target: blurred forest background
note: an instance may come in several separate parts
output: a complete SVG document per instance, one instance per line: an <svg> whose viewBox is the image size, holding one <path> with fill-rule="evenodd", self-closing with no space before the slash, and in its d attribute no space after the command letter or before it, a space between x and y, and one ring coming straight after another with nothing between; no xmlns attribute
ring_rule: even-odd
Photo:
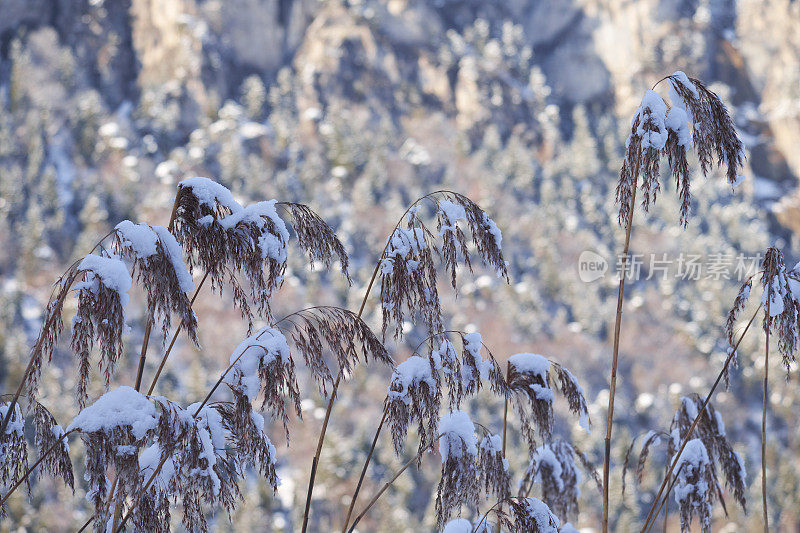
<svg viewBox="0 0 800 533"><path fill-rule="evenodd" d="M0 0L0 383L4 392L16 389L54 279L122 219L167 224L177 181L195 174L216 179L245 201L275 198L307 203L334 226L351 256L355 282L350 290L339 274L292 267L274 305L276 317L314 303L357 307L385 238L407 205L421 194L444 187L465 193L482 205L502 229L511 285L484 271L463 278L458 298L443 290L451 327L479 331L499 361L521 350L542 353L570 367L585 386L595 429L589 434L560 417L556 433L571 438L600 466L617 285L613 275L589 284L578 280L577 257L590 249L613 261L624 236L616 221L613 194L632 115L645 89L677 69L704 80L729 105L747 148L746 181L734 191L721 178L696 181L689 228L679 229L677 202L670 185L648 217L637 211L632 249L635 253L758 254L774 243L795 260L800 253L800 149L800 4L787 0L500 0ZM612 481L613 531L630 531L648 508L664 464L663 450L640 488L620 494L621 460L632 437L653 428L667 428L681 395L706 392L725 358L724 319L740 284L736 279L664 280L657 276L627 285ZM360 368L336 405L317 481L311 530L324 532L339 523L381 411L389 372ZM310 385L304 388L304 423L293 423L291 449L279 430L271 432L278 448L281 486L276 496L253 476L232 525L236 531L295 531L301 518L310 461L325 403ZM198 400L221 371L247 328L226 298L207 293L197 303L202 350L181 340L156 391L187 404ZM759 524L759 449L763 342L753 335L744 343L729 391L717 394L716 405L749 469L751 515L716 516L715 531L747 531ZM769 455L771 508L782 531L800 531L800 392L796 369L787 381L778 370L772 374ZM361 531L430 531L438 461L434 457L400 481L362 523ZM70 531L84 522L89 512L80 481L75 496L44 478L34 486L32 503L15 496L0 531ZM42 400L64 424L76 415L74 361L65 344L43 376ZM132 384L144 324L141 294L134 294L128 320L133 329L117 381ZM384 438L361 495L370 494L400 463ZM593 484L584 482L577 527L598 524L600 496ZM485 398L471 405L476 420L497 429L503 407ZM396 360L403 360L423 336L410 324L403 345L388 344ZM527 455L518 434L512 434L512 466L519 477ZM367 306L367 321L379 330L380 308L374 296ZM145 381L153 374L161 339L150 352ZM231 526L221 511L212 527L227 532ZM73 458L82 469L81 442L75 441Z"/></svg>

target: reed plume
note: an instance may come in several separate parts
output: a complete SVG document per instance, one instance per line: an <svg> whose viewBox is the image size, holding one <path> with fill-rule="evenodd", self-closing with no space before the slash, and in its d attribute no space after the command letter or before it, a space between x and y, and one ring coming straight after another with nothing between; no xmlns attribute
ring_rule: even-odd
<svg viewBox="0 0 800 533"><path fill-rule="evenodd" d="M661 80L670 84L671 109L655 90L647 90L633 117L615 195L618 206L618 223L626 228L623 250L615 322L609 396L604 447L602 531L607 533L609 517L609 485L611 444L625 279L637 189L641 189L642 210L647 213L661 189L660 174L661 155L665 155L676 183L676 191L680 200L679 223L685 227L688 223L691 205L690 178L687 152L692 146L696 149L701 171L705 177L712 169L715 154L717 166L726 167L726 178L732 186L737 184L744 156L743 146L725 106L717 95L706 88L702 82L679 71Z"/></svg>

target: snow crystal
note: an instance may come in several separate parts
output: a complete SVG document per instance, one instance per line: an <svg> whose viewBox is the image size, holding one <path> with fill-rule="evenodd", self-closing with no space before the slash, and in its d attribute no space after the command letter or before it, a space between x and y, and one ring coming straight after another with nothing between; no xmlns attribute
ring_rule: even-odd
<svg viewBox="0 0 800 533"><path fill-rule="evenodd" d="M401 399L406 405L410 404L411 399L408 395L409 388L425 381L431 394L435 394L436 384L432 373L430 364L428 360L419 356L411 356L405 361L399 364L394 370L388 395L391 399ZM403 388L399 391L391 390L392 386L398 384Z"/></svg>
<svg viewBox="0 0 800 533"><path fill-rule="evenodd" d="M493 220L484 212L483 221L486 227L487 231L492 234L495 240L495 243L498 249L502 249L502 232Z"/></svg>
<svg viewBox="0 0 800 533"><path fill-rule="evenodd" d="M144 223L135 224L129 220L124 220L115 226L123 247L131 249L139 258L144 259L157 253L157 237L148 224Z"/></svg>
<svg viewBox="0 0 800 533"><path fill-rule="evenodd" d="M385 275L391 274L394 270L395 261L401 260L405 260L408 270L413 271L416 267L417 261L411 260L409 256L413 254L419 254L427 245L425 238L424 229L416 228L397 228L390 236L384 258L380 262L381 273Z"/></svg>
<svg viewBox="0 0 800 533"><path fill-rule="evenodd" d="M139 457L139 464L141 473L145 480L148 480L158 468L162 457L162 452L159 445L156 443L143 450ZM159 492L164 492L168 490L169 480L174 476L175 468L173 460L170 456L163 464L154 478L153 485Z"/></svg>
<svg viewBox="0 0 800 533"><path fill-rule="evenodd" d="M440 234L443 234L447 231L454 231L456 228L456 224L459 219L466 220L466 211L462 205L448 200L442 200L438 202L438 207L443 219L442 226L440 230Z"/></svg>
<svg viewBox="0 0 800 533"><path fill-rule="evenodd" d="M236 212L242 209L241 205L235 201L229 189L214 181L203 177L193 177L182 180L178 185L179 188L187 187L192 189L192 192L202 204L212 209L217 209L217 203L227 208L232 212Z"/></svg>
<svg viewBox="0 0 800 533"><path fill-rule="evenodd" d="M639 117L639 125L636 133L642 138L641 145L642 149L651 148L658 150L664 149L667 139L667 133L665 125L666 112L666 105L660 95L652 90L647 90L643 98L642 102L635 115L634 120ZM646 122L651 126L655 126L656 130L645 129ZM651 121L645 121L645 114L649 117Z"/></svg>
<svg viewBox="0 0 800 533"><path fill-rule="evenodd" d="M124 263L117 256L105 257L89 254L81 262L78 269L82 271L90 271L96 275L105 287L118 293L123 308L127 305L129 297L127 293L130 289L132 285L132 280L128 271ZM75 288L89 288L94 280L88 279L82 284L76 284Z"/></svg>
<svg viewBox="0 0 800 533"><path fill-rule="evenodd" d="M527 513L536 523L539 532L544 533L558 533L557 527L560 523L558 519L544 502L533 497L529 497L524 500ZM556 524L555 527L550 524Z"/></svg>
<svg viewBox="0 0 800 533"><path fill-rule="evenodd" d="M571 523L567 522L559 529L559 533L579 533L579 532Z"/></svg>
<svg viewBox="0 0 800 533"><path fill-rule="evenodd" d="M676 71L672 76L678 80L678 82L690 91L695 99L700 99L699 93L696 88L694 84L683 71ZM672 85L676 81L670 80Z"/></svg>
<svg viewBox="0 0 800 533"><path fill-rule="evenodd" d="M452 366L457 355L454 345L450 341L445 339L442 342L438 350L432 350L431 355L431 359L434 363L434 365L437 370L441 370L446 374L452 373L450 367Z"/></svg>
<svg viewBox="0 0 800 533"><path fill-rule="evenodd" d="M129 426L135 438L140 439L144 438L150 430L155 428L158 418L156 407L147 397L128 386L122 386L106 393L79 413L66 430L77 429L84 433L105 432L110 432L116 428Z"/></svg>
<svg viewBox="0 0 800 533"><path fill-rule="evenodd" d="M530 353L519 353L508 358L508 362L518 371L516 372L533 374L539 376L544 381L550 366L550 361L542 355Z"/></svg>
<svg viewBox="0 0 800 533"><path fill-rule="evenodd" d="M679 483L674 487L675 495L675 501L681 503L688 497L694 494L706 494L708 490L707 482L701 477L695 484L688 482L688 478L695 477L698 470L709 465L710 461L707 451L700 438L696 438L688 442L675 465L676 471L678 471Z"/></svg>
<svg viewBox="0 0 800 533"><path fill-rule="evenodd" d="M458 518L457 519L451 520L447 523L441 533L472 533L473 528L471 523L468 519Z"/></svg>
<svg viewBox="0 0 800 533"><path fill-rule="evenodd" d="M288 361L291 354L286 338L279 330L269 327L265 327L243 341L235 348L230 357L230 363L233 367L233 371L225 378L225 382L239 387L251 402L258 395L261 385L258 370L261 365L266 367L277 358L283 363Z"/></svg>
<svg viewBox="0 0 800 533"><path fill-rule="evenodd" d="M544 464L550 469L552 478L557 482L559 492L564 490L564 485L562 477L563 471L561 464L552 450L549 445L546 444L536 449L534 453L534 460L536 460L539 466L539 470L536 475L535 479L537 482L541 482L541 468Z"/></svg>
<svg viewBox="0 0 800 533"><path fill-rule="evenodd" d="M490 370L492 366L488 360L484 361L481 355L481 350L483 345L481 335L477 332L468 333L463 336L464 342L464 348L467 356L471 358L474 365L478 370L480 379L487 379ZM473 375L474 371L472 366L464 364L461 368L461 374L462 382L466 387L477 378Z"/></svg>
<svg viewBox="0 0 800 533"><path fill-rule="evenodd" d="M16 436L21 437L24 431L24 419L18 402L14 404L14 412L6 426L5 433L8 435L16 434ZM0 406L0 420L4 420L8 412L9 404Z"/></svg>
<svg viewBox="0 0 800 533"><path fill-rule="evenodd" d="M466 412L462 411L453 411L446 415L440 420L439 429L441 435L439 439L439 450L444 464L451 455L455 458L461 457L463 451L462 442L466 448L466 452L470 455L475 456L478 452L474 425Z"/></svg>
<svg viewBox="0 0 800 533"><path fill-rule="evenodd" d="M666 117L665 123L666 127L676 133L678 140L678 145L689 149L693 143L688 121L689 120L686 110L676 106L671 108Z"/></svg>
<svg viewBox="0 0 800 533"><path fill-rule="evenodd" d="M187 293L194 290L194 282L183 261L183 250L171 232L162 226L153 226L152 230L157 235L166 254L169 258L178 280L181 291Z"/></svg>

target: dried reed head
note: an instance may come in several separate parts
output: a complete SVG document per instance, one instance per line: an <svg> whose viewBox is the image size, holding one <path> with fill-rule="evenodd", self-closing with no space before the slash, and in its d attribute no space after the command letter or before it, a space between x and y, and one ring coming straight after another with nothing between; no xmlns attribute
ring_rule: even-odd
<svg viewBox="0 0 800 533"><path fill-rule="evenodd" d="M788 271L785 266L782 253L776 248L771 247L766 251L762 264L761 284L763 288L762 302L764 309L763 328L765 332L770 331L778 337L778 349L782 356L782 361L788 375L791 365L795 360L798 338L798 328L800 324L800 293L796 294L799 286L797 282L800 278L800 274ZM793 285L795 289L793 294Z"/></svg>
<svg viewBox="0 0 800 533"><path fill-rule="evenodd" d="M731 363L724 367L723 375L725 382L727 388L730 384L730 367L738 367L738 354L733 352L737 343L734 339L735 326L740 314L744 309L751 293L753 276L750 276L743 284L740 289L729 312L726 320L725 331L728 343L727 355L731 356Z"/></svg>
<svg viewBox="0 0 800 533"><path fill-rule="evenodd" d="M502 442L502 436L491 434L487 432L481 441L479 447L479 457L478 461L479 479L479 484L482 488L484 494L492 494L500 500L510 497L510 478L508 461L503 457Z"/></svg>
<svg viewBox="0 0 800 533"><path fill-rule="evenodd" d="M490 389L494 394L504 397L507 391L505 379L495 358L491 352L482 341L480 333L476 332L468 333L461 331L446 331L432 335L426 339L431 345L429 358L435 370L435 375L446 385L450 410L459 410L464 399L479 392L487 381ZM462 347L460 357L453 343L447 338L449 334L459 337ZM440 338L441 342L437 349L435 340ZM486 359L482 355L483 350L486 354Z"/></svg>
<svg viewBox="0 0 800 533"><path fill-rule="evenodd" d="M155 405L143 395L129 387L120 387L105 394L92 404L81 411L66 430L79 430L86 449L86 477L89 487L87 498L94 506L95 516L94 525L97 532L103 531L109 518L110 509L107 505L109 485L107 470L112 469L116 475L114 498L124 500L129 496L137 497L143 487L143 480L139 469L138 452L153 437L158 421L158 412Z"/></svg>
<svg viewBox="0 0 800 533"><path fill-rule="evenodd" d="M446 388L451 412L458 410L464 399L479 393L487 380L491 391L501 397L505 397L508 389L499 366L491 353L482 342L480 334L457 331L445 331L430 336L418 346L413 355L394 369L386 400L387 419L392 429L393 441L398 455L402 452L409 424L415 420L420 437L419 448L423 449L436 434L439 408ZM417 355L421 346L429 341L431 350L428 358ZM462 348L460 356L454 345L447 337L451 334L460 338ZM436 339L441 339L441 343L436 348ZM486 351L487 357L483 359L482 350Z"/></svg>
<svg viewBox="0 0 800 533"><path fill-rule="evenodd" d="M475 433L475 428L468 415L462 411L455 411L444 416L440 422L439 452L442 458L442 467L441 478L437 488L436 507L437 528L441 529L450 517L451 513L465 503L474 503L480 501L481 494L479 482L478 461L478 445Z"/></svg>
<svg viewBox="0 0 800 533"><path fill-rule="evenodd" d="M701 472L690 465L685 479L678 481L688 485L690 477L695 480L690 483L696 483L698 475L712 482L706 487L697 488L695 496L687 496L687 500L680 505L692 505L697 502L700 488L708 493L703 493L704 503L710 506L718 499L725 506L718 473L719 466L726 485L739 505L746 511L746 474L742 458L733 448L727 437L724 423L720 415L710 402L703 411L703 400L696 394L681 398L681 403L672 420L669 433L661 431L650 431L645 435L640 453L636 470L636 481L641 484L646 464L652 448L666 441L668 457L674 458L683 442L687 437L694 420L699 419L693 434L702 446L702 454L698 448L687 456L704 455ZM626 456L625 465L627 469L628 460L636 440L634 438ZM676 463L676 472L681 463ZM685 489L690 492L696 489Z"/></svg>
<svg viewBox="0 0 800 533"><path fill-rule="evenodd" d="M746 509L745 489L746 485L746 474L741 456L735 451L727 437L725 426L721 416L710 402L702 412L703 400L696 394L681 398L681 404L674 416L671 426L671 438L668 442L668 449L671 456L675 455L681 442L688 434L688 430L699 413L699 420L694 432L695 436L701 440L710 458L710 462L708 468L716 486L718 485L717 463L721 467L724 480L728 488L732 491L734 498L742 508ZM724 506L721 493L719 493L720 500Z"/></svg>
<svg viewBox="0 0 800 533"><path fill-rule="evenodd" d="M144 223L136 224L126 220L116 226L114 234L114 243L118 254L133 263L132 273L137 282L145 289L149 316L152 321L161 323L163 337L165 341L171 328L171 314L178 316L190 339L197 345L196 329L197 321L187 294L194 289L194 283L183 262L183 251L173 235L163 226L150 226Z"/></svg>
<svg viewBox="0 0 800 533"><path fill-rule="evenodd" d="M700 80L688 77L680 71L669 77L671 88L671 97L675 100L673 105L680 105L687 113L694 127L692 139L697 151L703 174L707 174L710 170L715 155L719 166L726 165L726 176L729 183L733 185L737 180L737 169L741 167L743 156L743 145L736 132L735 126L724 104L718 96L707 88Z"/></svg>
<svg viewBox="0 0 800 533"><path fill-rule="evenodd" d="M476 394L481 390L484 380L488 381L490 389L495 395L505 397L508 391L508 386L500 368L494 356L483 343L481 335L477 332L469 333L459 332L463 349L459 374L461 379L458 384L455 404L459 407L463 398ZM486 351L487 358L483 359L481 355L482 348ZM454 394L451 389L450 395Z"/></svg>
<svg viewBox="0 0 800 533"><path fill-rule="evenodd" d="M456 273L459 260L472 272L472 261L470 257L470 242L460 224L465 224L469 229L472 237L471 242L483 263L494 270L498 276L508 280L507 269L502 253L502 233L492 219L476 204L466 196L450 191L437 191L419 199L408 209L404 227L399 224L390 236L380 262L381 284L381 295L384 335L392 321L395 325L394 338L401 337L406 309L410 312L419 314L430 332L442 331L442 320L434 254L439 256L448 272L452 288L457 290ZM442 240L441 249L437 247L435 235L428 228L420 215L423 199L432 202L437 210L437 231Z"/></svg>
<svg viewBox="0 0 800 533"><path fill-rule="evenodd" d="M62 316L63 306L73 284L81 273L78 268L79 261L71 265L56 281L48 303L43 313L42 320L42 325L36 341L30 352L31 362L31 368L27 380L28 393L31 398L36 397L43 363L51 361L54 349L63 330L63 321Z"/></svg>
<svg viewBox="0 0 800 533"><path fill-rule="evenodd" d="M737 176L743 160L743 145L738 136L734 125L724 105L717 95L709 90L698 79L690 78L679 71L664 79L671 83L670 95L673 106L670 110L660 95L651 89L647 91L632 120L631 131L626 143L626 153L616 191L616 200L619 205L618 223L624 224L630 215L630 201L641 175L642 203L643 209L647 211L660 190L659 165L661 154L666 154L672 171L680 201L680 223L685 226L688 222L691 201L689 167L686 153L692 146L696 148L701 170L704 175L710 173L715 154L718 166L726 166L727 181L732 185L737 184Z"/></svg>
<svg viewBox="0 0 800 533"><path fill-rule="evenodd" d="M574 375L562 366L538 354L522 353L511 356L508 361L507 385L512 404L521 422L521 431L527 442L531 453L537 448L535 433L537 428L541 439L546 441L550 440L554 420L553 409L554 393L550 383L551 367L558 378L557 387L567 400L570 411L577 416L582 426L588 430L589 424L587 405L582 389Z"/></svg>
<svg viewBox="0 0 800 533"><path fill-rule="evenodd" d="M275 492L279 483L275 468L277 457L276 449L264 431L264 419L261 414L253 410L251 402L247 397L234 392L234 401L229 403L222 403L218 404L218 410L222 418L223 426L228 430L233 447L231 453L235 459L235 463L240 469L247 466L252 466L265 478Z"/></svg>
<svg viewBox="0 0 800 533"><path fill-rule="evenodd" d="M395 453L399 456L403 449L409 425L412 421L416 421L419 438L419 451L424 450L437 435L438 417L441 400L440 380L431 360L417 356L412 356L397 366L393 372L385 403L386 415L390 426Z"/></svg>
<svg viewBox="0 0 800 533"><path fill-rule="evenodd" d="M170 532L171 516L171 497L177 490L177 479L174 462L171 457L164 453L157 442L143 450L139 457L139 463L141 475L146 481L153 477L152 483L144 489L139 495L131 516L134 531L147 531L157 533L166 533ZM161 462L162 457L166 457L165 462Z"/></svg>
<svg viewBox="0 0 800 533"><path fill-rule="evenodd" d="M278 329L265 327L246 339L235 349L230 358L232 367L225 381L236 395L242 396L252 401L263 391L262 411L268 406L274 417L282 421L288 442L289 439L288 418L286 407L287 399L291 402L298 418L302 418L299 392L294 363L285 337Z"/></svg>
<svg viewBox="0 0 800 533"><path fill-rule="evenodd" d="M555 372L558 379L558 387L561 393L568 403L568 408L578 419L581 426L588 431L590 425L590 421L588 413L588 406L585 398L584 391L577 379L568 369L557 363L551 362L552 367Z"/></svg>
<svg viewBox="0 0 800 533"><path fill-rule="evenodd" d="M341 308L329 306L318 306L298 311L276 322L277 327L285 322L289 323L290 337L302 355L307 367L311 372L323 395L327 395L327 384L332 384L339 373L350 375L354 366L359 362L359 351L363 352L363 360L367 363L370 359L389 365L393 364L392 360L383 344L362 319L352 312ZM336 374L332 373L326 361L326 353L331 354L336 364Z"/></svg>
<svg viewBox="0 0 800 533"><path fill-rule="evenodd" d="M762 261L761 276L762 295L761 302L764 312L762 326L764 331L776 335L778 339L778 349L782 356L782 362L788 373L792 363L795 361L798 341L798 327L800 327L800 270L797 266L790 271L785 267L782 253L776 248L770 247L766 252ZM734 327L751 294L752 277L745 281L735 299L726 321L726 333L730 346L733 347Z"/></svg>
<svg viewBox="0 0 800 533"><path fill-rule="evenodd" d="M430 331L438 331L442 329L441 305L436 284L436 271L434 261L434 249L431 242L432 235L417 218L415 210L409 211L407 228L397 227L390 238L380 263L381 283L381 295L384 337L391 321L395 323L394 337L399 338L402 334L405 316L404 307L413 312L419 313Z"/></svg>
<svg viewBox="0 0 800 533"><path fill-rule="evenodd" d="M111 255L101 256L90 254L82 260L77 269L83 276L83 280L73 285L78 300L76 313L73 319L71 346L78 359L79 376L77 393L79 405L83 407L86 402L89 377L91 350L96 339L100 344L100 367L107 390L115 370L117 361L123 350L122 336L127 327L125 323L125 307L128 301L127 291L131 288L132 281L125 265L117 256Z"/></svg>
<svg viewBox="0 0 800 533"><path fill-rule="evenodd" d="M676 501L679 505L682 531L690 531L693 518L696 514L703 533L710 531L712 507L714 496L718 488L710 467L711 463L707 450L700 439L693 439L688 442L676 464L676 484L674 489Z"/></svg>
<svg viewBox="0 0 800 533"><path fill-rule="evenodd" d="M4 431L0 436L0 484L6 486L15 483L23 477L28 467L27 447L24 432L25 421L20 407L17 402L9 414L10 404L0 405L0 420L9 416L9 421ZM3 505L0 509L0 516L5 515L5 509ZM30 484L28 479L25 481L30 492Z"/></svg>
<svg viewBox="0 0 800 533"><path fill-rule="evenodd" d="M185 409L163 397L156 397L154 402L160 407L160 414L155 431L155 448L149 447L139 456L143 479L147 481L153 478L153 482L135 503L132 515L135 524L141 523L148 527L158 528L157 520L162 520L169 512L168 494L174 502L180 501L183 508L182 522L189 531L208 531L205 506L222 506L230 516L237 499L241 498L237 480L242 474L237 469L237 456L228 454L228 449L237 445L239 441L228 429L220 413L221 406L211 407L194 404Z"/></svg>
<svg viewBox="0 0 800 533"><path fill-rule="evenodd" d="M464 195L450 191L443 191L437 197L437 230L443 241L441 252L445 267L449 273L452 287L456 290L456 267L460 256L472 273L468 242L465 233L459 225L460 220L466 221L472 235L472 241L479 256L486 265L494 269L498 276L508 279L506 264L502 252L502 234L497 226L477 204Z"/></svg>
<svg viewBox="0 0 800 533"><path fill-rule="evenodd" d="M69 445L62 427L58 425L52 414L40 403L35 402L33 408L35 431L35 441L37 449L42 453L52 449L44 458L40 465L42 471L53 477L60 477L74 492L74 477L72 463L69 454Z"/></svg>
<svg viewBox="0 0 800 533"><path fill-rule="evenodd" d="M536 448L536 441L534 433L536 427L541 438L546 441L550 439L553 423L553 405L554 395L551 387L549 374L550 362L545 358L537 354L522 353L512 356L508 362L508 385L515 409L520 419L522 432L527 441L530 451Z"/></svg>
<svg viewBox="0 0 800 533"><path fill-rule="evenodd" d="M343 274L349 282L352 282L348 272L349 260L343 245L336 236L332 228L316 213L306 205L292 202L280 202L276 205L284 207L289 213L292 218L292 226L296 233L299 245L306 251L312 266L319 261L328 269L332 264L334 256L338 258Z"/></svg>
<svg viewBox="0 0 800 533"><path fill-rule="evenodd" d="M520 484L520 496L526 497L534 483L541 483L543 500L555 513L562 521L566 521L570 515L578 515L578 498L580 494L579 485L582 479L582 475L576 463L575 458L577 454L574 448L565 440L557 438L552 441L541 446L533 454Z"/></svg>
<svg viewBox="0 0 800 533"><path fill-rule="evenodd" d="M514 533L557 533L560 523L558 518L544 502L533 497L529 497L522 499L512 499L508 501L511 516L514 522L510 525L509 530Z"/></svg>
<svg viewBox="0 0 800 533"><path fill-rule="evenodd" d="M219 184L204 178L192 178L181 181L176 198L174 226L177 239L187 252L189 269L199 266L208 274L214 289L221 291L225 283L230 285L234 303L251 326L256 314L265 319L272 318L269 303L273 291L282 284L286 265L289 231L277 212L275 200L259 202L243 207L234 200L229 190ZM338 256L346 277L348 261L343 247L329 226L308 207L297 204L279 204L286 208L296 223L295 230L301 245L313 260L319 260L329 266L334 254ZM240 283L238 273L248 281L249 293ZM257 306L255 312L251 309L250 300Z"/></svg>

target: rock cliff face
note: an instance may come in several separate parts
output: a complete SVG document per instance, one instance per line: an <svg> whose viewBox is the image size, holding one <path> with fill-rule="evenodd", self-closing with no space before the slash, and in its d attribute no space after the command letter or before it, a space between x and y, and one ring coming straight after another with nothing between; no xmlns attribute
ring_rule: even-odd
<svg viewBox="0 0 800 533"><path fill-rule="evenodd" d="M242 81L254 74L268 83L287 64L305 76L342 77L342 82L369 87L372 93L387 83L416 85L443 103L469 107L470 61L441 72L441 48L452 45L450 34L460 34L477 23L488 26L487 34L498 34L504 24L514 24L521 37L516 44L529 48L532 62L545 78L550 100L562 107L597 104L604 112L610 105L620 117L628 114L645 86L678 68L729 86L729 98L741 108L736 118L753 136L755 173L776 181L790 180L800 172L800 156L794 148L800 140L798 42L799 7L788 0L691 2L679 0L610 1L572 0L557 2L522 0L499 2L392 0L385 1L253 0L208 1L182 0L83 1L77 0L7 0L0 23L0 52L8 59L14 39L26 41L37 32L49 27L57 33L59 46L68 47L84 82L96 88L112 109L123 101L144 98L177 99L190 113L210 113L228 99L240 97ZM375 86L376 79L358 79L359 61L374 62L369 70L386 80ZM198 126L195 121L183 119L187 128Z"/></svg>

